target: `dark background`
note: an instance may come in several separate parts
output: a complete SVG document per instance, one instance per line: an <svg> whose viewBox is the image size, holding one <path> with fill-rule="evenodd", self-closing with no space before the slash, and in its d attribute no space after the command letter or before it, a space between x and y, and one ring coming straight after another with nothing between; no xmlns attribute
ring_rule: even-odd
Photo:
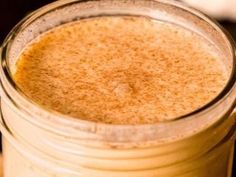
<svg viewBox="0 0 236 177"><path fill-rule="evenodd" d="M4 39L13 26L18 22L26 15L32 11L42 6L51 2L53 2L53 0L0 0L0 45ZM235 39L236 41L236 21L235 23L228 21L220 21L220 22L232 35ZM236 171L235 171L232 177L236 177ZM234 165L234 169L236 169L236 162ZM235 163L236 161L236 155L235 157Z"/></svg>

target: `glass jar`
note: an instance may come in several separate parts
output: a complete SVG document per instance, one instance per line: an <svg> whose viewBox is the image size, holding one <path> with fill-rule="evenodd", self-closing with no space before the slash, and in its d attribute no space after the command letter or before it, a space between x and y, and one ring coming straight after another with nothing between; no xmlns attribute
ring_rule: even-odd
<svg viewBox="0 0 236 177"><path fill-rule="evenodd" d="M22 20L10 33L3 44L1 54L1 65L0 69L1 81L1 114L2 118L0 126L3 135L4 177L138 177L230 177L232 169L233 150L235 138L235 113L234 108L236 104L236 64L234 44L230 36L225 33L218 24L199 12L183 5L177 1L159 0L67 0L52 3L32 13ZM204 37L218 48L222 55L223 61L230 74L229 80L223 91L212 101L198 110L168 122L146 125L111 125L80 120L48 110L44 109L27 98L13 81L12 76L16 69L17 58L26 45L42 33L57 26L73 21L103 15L130 15L147 16L154 19L182 26Z"/></svg>

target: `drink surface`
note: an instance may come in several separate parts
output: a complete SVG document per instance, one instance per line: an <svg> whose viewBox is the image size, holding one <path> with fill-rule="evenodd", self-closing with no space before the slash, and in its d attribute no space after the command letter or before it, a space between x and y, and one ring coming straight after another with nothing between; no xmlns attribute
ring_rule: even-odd
<svg viewBox="0 0 236 177"><path fill-rule="evenodd" d="M27 46L19 57L17 68L14 78L20 89L31 99L42 106L76 118L98 122L114 124L150 124L173 119L196 110L209 102L219 94L227 82L227 73L222 61L222 57L214 46L197 34L175 25L157 21L142 17L99 17L82 20L55 28L40 36Z"/></svg>

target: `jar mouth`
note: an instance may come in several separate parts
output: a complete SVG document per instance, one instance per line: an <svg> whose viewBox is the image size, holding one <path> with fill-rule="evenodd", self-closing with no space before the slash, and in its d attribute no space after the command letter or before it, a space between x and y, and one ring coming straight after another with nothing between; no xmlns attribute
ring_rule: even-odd
<svg viewBox="0 0 236 177"><path fill-rule="evenodd" d="M70 0L66 2L55 2L45 6L41 8L30 14L17 24L9 34L4 41L2 47L1 56L1 65L0 69L1 77L1 84L3 92L2 95L5 95L19 110L23 109L27 114L42 117L53 118L54 124L56 120L58 125L65 126L71 126L74 128L80 126L85 128L85 130L96 132L101 126L102 132L108 130L112 129L116 129L120 130L125 128L126 129L147 129L160 127L165 126L169 124L173 125L174 123L188 119L195 118L203 113L213 109L222 102L228 96L231 91L235 86L236 78L236 67L235 44L232 38L216 21L205 15L193 9L182 4L182 3L169 0L160 0L156 1L150 0L150 1L163 3L172 5L194 15L199 17L203 20L207 21L211 25L228 41L229 50L232 55L232 67L229 78L227 83L221 92L212 100L208 103L198 109L193 111L189 113L164 122L160 122L152 124L143 124L133 125L127 124L123 125L115 124L107 124L103 123L84 120L65 115L61 113L52 110L48 110L42 107L38 104L29 99L17 85L14 80L9 67L8 54L10 48L17 35L21 30L23 28L28 25L31 20L39 17L59 7L67 6L68 4L89 2L89 0ZM37 112L33 113L27 110L27 106L32 107ZM21 100L24 103L24 107L20 106L17 99ZM236 104L236 100L231 107L231 112ZM9 88L15 95L7 93ZM101 0L95 0L94 2L103 1Z"/></svg>

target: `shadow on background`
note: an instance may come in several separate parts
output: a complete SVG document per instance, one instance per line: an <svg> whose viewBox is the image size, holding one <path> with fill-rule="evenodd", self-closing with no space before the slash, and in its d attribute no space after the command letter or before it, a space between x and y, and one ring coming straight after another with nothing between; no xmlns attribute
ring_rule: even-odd
<svg viewBox="0 0 236 177"><path fill-rule="evenodd" d="M17 22L18 22L26 15L32 11L42 6L51 2L54 2L51 0L0 0L0 45L4 39L9 32L14 26ZM236 23L233 23L229 21L221 21L220 23L231 33L235 40L236 40ZM236 177L236 170L235 171L232 177ZM236 163L234 165L234 169L236 169ZM236 154L235 156L235 163L236 161ZM1 147L0 145L0 149L1 151Z"/></svg>

